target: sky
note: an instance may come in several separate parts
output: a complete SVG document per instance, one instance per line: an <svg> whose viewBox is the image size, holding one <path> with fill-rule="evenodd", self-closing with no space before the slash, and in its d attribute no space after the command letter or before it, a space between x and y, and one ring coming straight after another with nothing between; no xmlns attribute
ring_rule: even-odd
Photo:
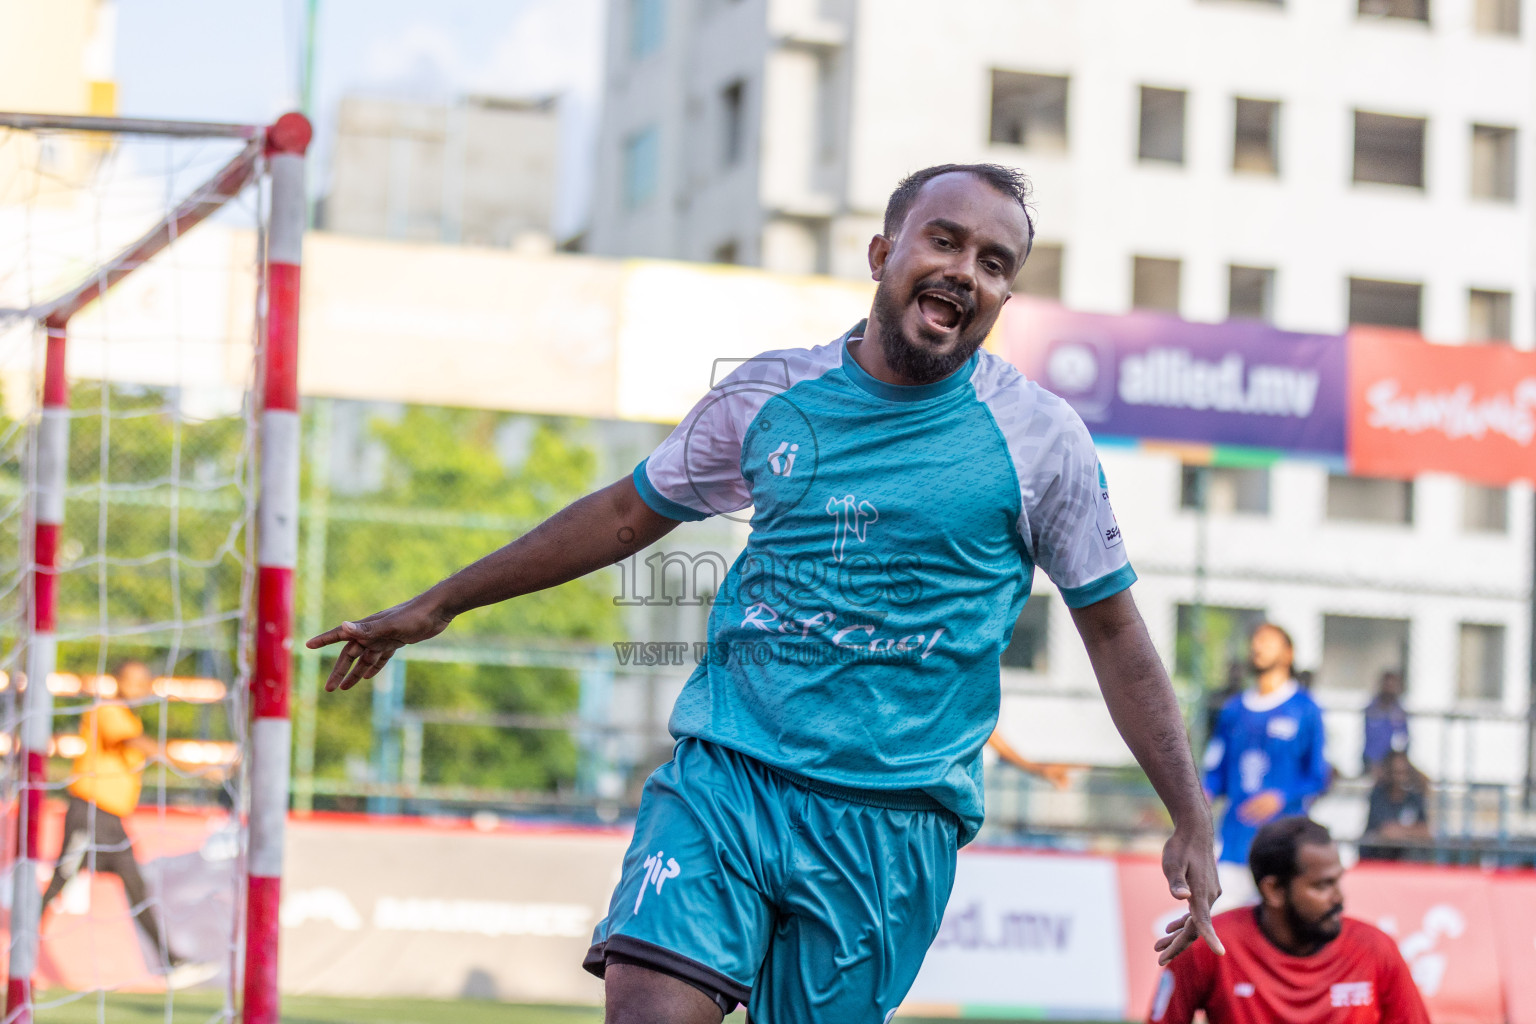
<svg viewBox="0 0 1536 1024"><path fill-rule="evenodd" d="M518 97L560 95L562 116L561 178L554 219L557 238L582 228L589 204L602 75L604 0L319 0L314 111L317 132L310 191L322 193L337 104L349 92L440 101L470 92ZM261 123L298 106L305 0L248 0L244 3L210 4L205 0L118 0L115 63L120 115Z"/></svg>

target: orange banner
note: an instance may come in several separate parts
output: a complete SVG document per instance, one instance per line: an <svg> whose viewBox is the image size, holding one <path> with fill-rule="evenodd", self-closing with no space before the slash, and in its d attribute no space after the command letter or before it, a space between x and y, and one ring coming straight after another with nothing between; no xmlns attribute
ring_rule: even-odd
<svg viewBox="0 0 1536 1024"><path fill-rule="evenodd" d="M1427 343L1415 333L1383 328L1354 328L1349 333L1349 372L1348 451L1352 471L1361 475L1406 478L1428 471L1445 472L1495 486L1536 479L1536 353L1483 345L1450 346Z"/></svg>

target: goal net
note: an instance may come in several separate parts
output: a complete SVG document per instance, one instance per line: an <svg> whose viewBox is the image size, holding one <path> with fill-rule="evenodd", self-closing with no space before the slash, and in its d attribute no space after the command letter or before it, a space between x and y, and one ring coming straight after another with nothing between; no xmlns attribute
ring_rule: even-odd
<svg viewBox="0 0 1536 1024"><path fill-rule="evenodd" d="M178 1000L194 1002L202 1019L237 1018L246 959L249 827L267 812L251 804L251 696L262 573L258 533L270 295L271 132L264 128L0 115L0 734L3 879L0 884L8 978L5 1024L59 1015L104 1017L115 998L163 999L168 1021Z"/></svg>

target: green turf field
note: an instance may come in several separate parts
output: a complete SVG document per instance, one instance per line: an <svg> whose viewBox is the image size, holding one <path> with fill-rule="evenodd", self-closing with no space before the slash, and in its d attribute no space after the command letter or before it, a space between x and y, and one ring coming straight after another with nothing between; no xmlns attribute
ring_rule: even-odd
<svg viewBox="0 0 1536 1024"><path fill-rule="evenodd" d="M602 1011L587 1008L514 1006L487 1001L459 1001L416 999L355 999L291 996L282 998L282 1020L287 1024L509 1024L600 1024ZM100 1014L97 998L88 997L53 1008L39 1008L35 1015L36 1024L199 1024L216 1018L223 1004L217 993L180 993L174 999L173 1015L167 1019L165 997L157 995L109 995L105 1001L105 1012ZM70 997L68 993L50 992L38 998L39 1005Z"/></svg>
<svg viewBox="0 0 1536 1024"><path fill-rule="evenodd" d="M283 1024L601 1024L602 1011L588 1008L519 1006L486 1001L458 1001L415 999L353 999L291 996L283 998ZM165 998L157 995L108 995L103 1009L96 996L87 996L50 1009L44 1004L72 998L68 992L50 992L39 995L35 1024L202 1024L217 1017L223 1000L215 993L184 993L176 995L172 1016L167 1018ZM739 1012L726 1020L728 1024L745 1024L745 1016ZM909 1024L926 1024L915 1018L901 1018Z"/></svg>

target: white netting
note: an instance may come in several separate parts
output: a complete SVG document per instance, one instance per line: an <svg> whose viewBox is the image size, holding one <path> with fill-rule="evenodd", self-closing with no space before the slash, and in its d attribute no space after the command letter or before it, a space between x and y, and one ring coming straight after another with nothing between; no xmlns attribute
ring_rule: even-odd
<svg viewBox="0 0 1536 1024"><path fill-rule="evenodd" d="M57 576L58 648L48 792L41 820L38 887L48 886L67 836L87 843L69 849L61 882L78 853L80 869L58 894L44 920L35 976L38 1015L81 999L106 1013L105 992L164 992L166 1019L195 1005L211 1019L234 1019L239 924L244 905L244 838L240 818L254 567L250 537L256 500L254 391L265 198L254 183L71 318L67 328L68 462ZM10 903L25 769L17 755L32 583L34 492L37 480L46 333L37 320L53 300L91 278L104 282L122 254L247 148L245 140L175 138L102 132L0 129L0 656L6 824L4 902ZM122 816L144 884L143 902L133 906L113 868L125 869L126 846L104 811L124 808L125 786L112 780L115 738L134 718L143 725L143 765L137 810ZM167 971L179 961L218 967L196 994L170 991ZM173 979L182 983L207 970L183 969Z"/></svg>

